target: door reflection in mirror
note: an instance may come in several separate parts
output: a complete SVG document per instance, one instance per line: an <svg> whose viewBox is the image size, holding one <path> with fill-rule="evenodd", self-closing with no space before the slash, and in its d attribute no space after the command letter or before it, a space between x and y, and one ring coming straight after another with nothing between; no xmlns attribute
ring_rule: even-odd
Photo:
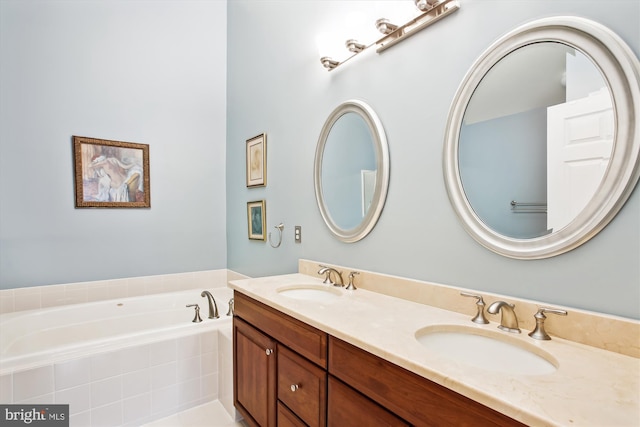
<svg viewBox="0 0 640 427"><path fill-rule="evenodd" d="M588 57L576 49L557 41L525 45L509 53L487 72L474 92L466 108L460 132L458 159L461 180L467 200L478 217L493 230L505 236L522 239L539 237L564 228L582 211L596 192L606 171L613 147L614 133L614 120L611 94L600 71ZM516 211L510 204L514 201L547 205L547 209Z"/></svg>

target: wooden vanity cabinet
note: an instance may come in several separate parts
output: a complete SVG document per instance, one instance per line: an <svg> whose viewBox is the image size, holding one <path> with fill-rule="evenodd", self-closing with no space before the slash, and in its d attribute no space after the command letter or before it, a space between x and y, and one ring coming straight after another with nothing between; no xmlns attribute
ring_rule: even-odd
<svg viewBox="0 0 640 427"><path fill-rule="evenodd" d="M329 337L329 373L412 425L419 426L525 426L523 424L470 399L407 370L334 337ZM348 412L357 419L361 405L356 403ZM332 394L334 390L329 388L329 409L335 398ZM330 412L329 421L333 417Z"/></svg>
<svg viewBox="0 0 640 427"><path fill-rule="evenodd" d="M240 413L251 426L268 427L306 426L311 427L326 427L327 334L236 291L234 297L234 404Z"/></svg>

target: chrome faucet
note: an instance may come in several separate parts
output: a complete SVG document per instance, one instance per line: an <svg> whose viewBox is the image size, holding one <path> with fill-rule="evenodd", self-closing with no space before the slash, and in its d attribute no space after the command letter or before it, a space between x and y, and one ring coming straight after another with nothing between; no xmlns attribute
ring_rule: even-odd
<svg viewBox="0 0 640 427"><path fill-rule="evenodd" d="M518 325L518 321L516 315L514 311L514 305L503 301L496 301L489 306L487 310L490 314L497 314L499 310L501 313L501 323L498 328L508 332L515 333L520 333L521 331Z"/></svg>
<svg viewBox="0 0 640 427"><path fill-rule="evenodd" d="M210 292L205 290L201 292L201 297L207 297L209 306L209 314L208 318L211 319L219 318L218 310L217 305L214 298Z"/></svg>
<svg viewBox="0 0 640 427"><path fill-rule="evenodd" d="M549 308L545 307L541 307L538 311L534 316L536 320L536 324L535 328L532 332L528 334L532 338L540 340L551 340L551 338L546 332L544 326L544 322L546 318L545 313L551 313L566 316L568 311L562 310Z"/></svg>
<svg viewBox="0 0 640 427"><path fill-rule="evenodd" d="M333 268L328 266L320 265L320 269L318 272L319 275L325 274L325 278L323 283L327 283L331 284L335 286L344 286L344 283L341 272L340 272ZM339 279L339 283L335 281L331 278L332 272Z"/></svg>

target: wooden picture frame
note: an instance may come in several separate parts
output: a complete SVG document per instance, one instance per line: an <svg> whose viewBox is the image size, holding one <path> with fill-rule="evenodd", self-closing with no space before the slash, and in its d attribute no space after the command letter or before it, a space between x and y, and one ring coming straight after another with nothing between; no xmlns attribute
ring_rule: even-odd
<svg viewBox="0 0 640 427"><path fill-rule="evenodd" d="M266 134L264 133L251 138L246 141L246 187L255 187L266 186L267 180Z"/></svg>
<svg viewBox="0 0 640 427"><path fill-rule="evenodd" d="M73 136L73 140L75 187L75 208L150 208L149 145L142 144L77 136Z"/></svg>
<svg viewBox="0 0 640 427"><path fill-rule="evenodd" d="M249 240L259 240L266 241L266 212L265 208L266 204L265 200L260 200L258 201L248 202L247 205L248 233Z"/></svg>

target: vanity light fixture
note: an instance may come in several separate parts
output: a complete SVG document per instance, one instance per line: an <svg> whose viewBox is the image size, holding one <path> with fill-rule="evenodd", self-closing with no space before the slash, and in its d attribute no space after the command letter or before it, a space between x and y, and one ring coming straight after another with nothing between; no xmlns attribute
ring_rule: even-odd
<svg viewBox="0 0 640 427"><path fill-rule="evenodd" d="M397 29L376 42L378 46L377 51L379 53L400 42L456 11L460 8L460 4L458 0L444 0L440 1L434 0L416 0L415 3L417 8L423 12L413 19L401 26Z"/></svg>
<svg viewBox="0 0 640 427"><path fill-rule="evenodd" d="M379 18L375 23L376 29L382 33L382 34L387 35L391 33L396 30L397 30L398 26L391 23L390 23L388 19L384 18Z"/></svg>
<svg viewBox="0 0 640 427"><path fill-rule="evenodd" d="M322 65L329 71L333 70L358 54L375 45L377 46L376 52L380 53L385 50L454 12L460 8L459 0L413 0L419 15L402 25L396 25L391 23L389 19L381 18L375 21L375 26L384 36L369 45L360 43L354 39L347 40L345 44L351 55L343 60L339 61L327 56L322 56L321 61Z"/></svg>
<svg viewBox="0 0 640 427"><path fill-rule="evenodd" d="M418 9L424 12L425 12L436 6L439 2L438 0L415 0L415 4Z"/></svg>
<svg viewBox="0 0 640 427"><path fill-rule="evenodd" d="M366 49L366 45L357 42L357 41L353 39L350 39L346 41L345 45L350 52L355 53L359 53Z"/></svg>
<svg viewBox="0 0 640 427"><path fill-rule="evenodd" d="M340 62L334 60L329 57L322 57L320 60L323 66L329 71L337 67L340 63Z"/></svg>

